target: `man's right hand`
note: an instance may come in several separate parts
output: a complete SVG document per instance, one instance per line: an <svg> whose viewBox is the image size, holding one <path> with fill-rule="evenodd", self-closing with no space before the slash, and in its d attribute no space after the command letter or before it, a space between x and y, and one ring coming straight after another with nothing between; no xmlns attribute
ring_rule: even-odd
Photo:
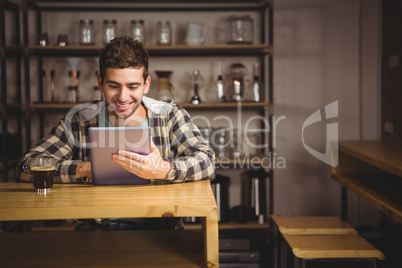
<svg viewBox="0 0 402 268"><path fill-rule="evenodd" d="M91 178L91 163L89 162L85 162L83 161L78 164L76 172L76 178L78 179L84 177Z"/></svg>

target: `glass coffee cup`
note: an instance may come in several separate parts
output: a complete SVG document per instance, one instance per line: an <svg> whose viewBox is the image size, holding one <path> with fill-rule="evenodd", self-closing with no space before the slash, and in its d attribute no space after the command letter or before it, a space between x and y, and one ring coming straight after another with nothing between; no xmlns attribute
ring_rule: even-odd
<svg viewBox="0 0 402 268"><path fill-rule="evenodd" d="M53 183L54 173L56 169L57 163L57 159L49 157L38 157L28 161L24 166L24 171L30 175L30 179L33 184L36 193L41 195L45 195L51 191L53 187Z"/></svg>

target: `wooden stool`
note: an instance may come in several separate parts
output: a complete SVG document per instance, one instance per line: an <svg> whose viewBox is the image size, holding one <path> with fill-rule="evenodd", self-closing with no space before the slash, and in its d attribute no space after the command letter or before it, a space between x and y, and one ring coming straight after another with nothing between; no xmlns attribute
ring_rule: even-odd
<svg viewBox="0 0 402 268"><path fill-rule="evenodd" d="M271 215L271 224L273 232L273 237L275 238L273 256L274 267L285 267L280 264L287 260L282 260L284 256L281 251L285 244L282 235L353 235L358 235L357 231L348 224L337 217L314 217L310 216L296 217L291 217Z"/></svg>
<svg viewBox="0 0 402 268"><path fill-rule="evenodd" d="M384 260L385 258L382 252L378 250L361 236L357 235L313 235L309 236L291 235L282 235L289 248L291 248L294 257L293 260L293 267L306 267L306 263L317 262L342 262L343 264L336 267L345 267L345 264L349 262L354 262L353 266L348 267L355 267L356 262L365 262L371 266L368 267L377 267L378 260ZM290 267L287 262L284 267Z"/></svg>
<svg viewBox="0 0 402 268"><path fill-rule="evenodd" d="M351 235L358 234L357 231L348 224L337 217L313 217L309 216L305 217L285 217L281 216L271 215L272 222L278 227L280 233L284 235L286 234L293 235Z"/></svg>

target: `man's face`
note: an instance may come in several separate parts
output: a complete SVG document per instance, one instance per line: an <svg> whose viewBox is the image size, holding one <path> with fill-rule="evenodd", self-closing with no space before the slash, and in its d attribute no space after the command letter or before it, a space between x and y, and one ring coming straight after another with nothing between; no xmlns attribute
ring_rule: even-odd
<svg viewBox="0 0 402 268"><path fill-rule="evenodd" d="M130 68L123 69L107 68L105 77L103 81L98 75L98 84L100 89L104 94L106 104L107 103L109 112L111 112L117 117L121 119L127 119L135 113L140 105L143 95L148 93L151 79L148 77L144 84L142 68L138 69Z"/></svg>

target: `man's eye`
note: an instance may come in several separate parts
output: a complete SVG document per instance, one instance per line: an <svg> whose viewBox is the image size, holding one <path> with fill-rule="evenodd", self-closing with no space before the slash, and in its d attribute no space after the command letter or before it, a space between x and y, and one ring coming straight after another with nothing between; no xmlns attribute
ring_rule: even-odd
<svg viewBox="0 0 402 268"><path fill-rule="evenodd" d="M138 89L138 87L130 87L130 90L134 90Z"/></svg>
<svg viewBox="0 0 402 268"><path fill-rule="evenodd" d="M116 86L109 86L110 88L115 89L118 87Z"/></svg>

